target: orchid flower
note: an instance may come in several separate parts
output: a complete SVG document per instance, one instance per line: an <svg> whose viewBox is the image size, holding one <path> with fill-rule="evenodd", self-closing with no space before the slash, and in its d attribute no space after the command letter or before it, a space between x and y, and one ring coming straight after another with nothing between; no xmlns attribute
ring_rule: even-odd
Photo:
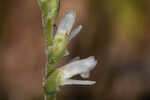
<svg viewBox="0 0 150 100"><path fill-rule="evenodd" d="M63 67L60 68L62 72L61 73L62 77L61 78L61 85L92 85L96 83L95 81L79 80L75 80L69 78L72 78L73 76L80 75L81 75L82 78L88 78L86 77L82 77L82 74L87 74L88 72L88 75L90 71L95 68L95 67L97 63L97 62L93 56L89 57L85 59L78 60L72 61L72 62L68 64Z"/></svg>
<svg viewBox="0 0 150 100"><path fill-rule="evenodd" d="M82 28L82 25L80 25L71 32L73 26L75 22L76 14L74 12L70 11L71 12L66 13L60 22L57 29L56 34L60 34L67 35L69 40L70 40L78 34Z"/></svg>

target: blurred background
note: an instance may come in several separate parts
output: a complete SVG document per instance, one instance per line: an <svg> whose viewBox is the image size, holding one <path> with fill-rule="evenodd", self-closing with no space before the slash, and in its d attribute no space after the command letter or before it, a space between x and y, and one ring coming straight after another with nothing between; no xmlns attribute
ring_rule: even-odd
<svg viewBox="0 0 150 100"><path fill-rule="evenodd" d="M61 8L60 13L57 19L56 25L65 13L71 10L77 13L77 18L76 25L83 24L83 29L77 37L72 40L68 47L70 51L70 56L64 58L60 63L61 65L66 63L73 58L77 56L84 58L90 56L95 56L98 60L98 64L94 70L92 71L90 80L95 80L97 81L96 85L92 86L68 86L62 87L62 91L58 93L57 100L150 100L150 33L150 1L148 0L61 0ZM0 0L0 100L43 100L42 77L44 74L45 67L44 40L45 39L44 34L42 30L41 18L41 14L40 9L36 0Z"/></svg>

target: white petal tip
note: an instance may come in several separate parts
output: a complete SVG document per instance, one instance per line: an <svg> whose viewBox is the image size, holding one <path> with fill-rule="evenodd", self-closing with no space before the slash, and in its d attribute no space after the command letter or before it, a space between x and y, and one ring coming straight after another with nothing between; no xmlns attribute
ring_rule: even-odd
<svg viewBox="0 0 150 100"><path fill-rule="evenodd" d="M65 16L67 16L71 18L75 18L76 17L76 13L72 11L70 11L66 13Z"/></svg>
<svg viewBox="0 0 150 100"><path fill-rule="evenodd" d="M97 63L97 61L94 56L91 56L85 59L83 59L84 64L88 67L85 67L89 69L89 71L90 71L95 68L95 67Z"/></svg>
<svg viewBox="0 0 150 100"><path fill-rule="evenodd" d="M96 81L89 81L89 85L93 85L96 84Z"/></svg>
<svg viewBox="0 0 150 100"><path fill-rule="evenodd" d="M82 29L82 25L80 25L72 31L69 37L69 41L70 40L76 36L81 30Z"/></svg>

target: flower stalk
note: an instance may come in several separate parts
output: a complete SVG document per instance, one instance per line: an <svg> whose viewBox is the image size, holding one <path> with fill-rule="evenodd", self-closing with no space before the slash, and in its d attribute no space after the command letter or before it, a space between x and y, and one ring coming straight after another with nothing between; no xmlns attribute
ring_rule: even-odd
<svg viewBox="0 0 150 100"><path fill-rule="evenodd" d="M45 50L47 58L46 71L45 76L43 82L45 84L43 84L45 96L44 95L45 99L43 100L56 100L56 93L60 90L60 86L69 85L91 85L95 84L95 81L82 80L78 80L70 79L74 76L79 75L83 78L88 78L90 74L88 73L96 66L97 62L94 57L89 57L85 59L81 59L81 61L79 57L77 57L73 60L70 63L58 68L56 68L56 65L62 58L63 57L69 54L67 49L67 45L73 37L74 37L79 33L82 28L82 26L80 25L75 29L72 32L72 28L75 22L76 15L75 13L71 11L65 14L61 21L60 22L57 29L54 26L54 22L59 12L59 7L60 1L58 0L39 0L39 4L41 8L42 15L42 19L44 31L46 35L46 50Z"/></svg>

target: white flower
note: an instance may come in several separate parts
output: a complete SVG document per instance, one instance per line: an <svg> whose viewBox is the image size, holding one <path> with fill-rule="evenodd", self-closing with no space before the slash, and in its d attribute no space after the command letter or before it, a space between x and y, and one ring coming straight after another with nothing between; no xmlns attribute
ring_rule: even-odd
<svg viewBox="0 0 150 100"><path fill-rule="evenodd" d="M80 25L75 29L71 32L73 26L75 22L76 14L74 12L70 11L71 12L66 13L60 22L58 26L58 28L56 32L56 34L60 34L67 35L69 40L70 40L78 34L82 28L82 26Z"/></svg>
<svg viewBox="0 0 150 100"><path fill-rule="evenodd" d="M70 11L71 12L66 13L60 22L58 26L58 29L55 25L53 28L53 36L55 37L57 35L61 35L59 34L64 35L66 35L68 38L68 44L69 42L72 38L73 38L79 33L82 28L82 25L80 25L71 32L73 26L75 22L76 14L74 12ZM66 49L65 54L64 56L68 56L69 55L69 51L67 50ZM49 52L51 49L50 47Z"/></svg>
<svg viewBox="0 0 150 100"><path fill-rule="evenodd" d="M93 69L94 69L97 63L97 62L93 56L92 56L90 57L89 57L85 59L72 61L72 62L68 64L63 67L59 68L62 70L61 77L61 85L91 85L96 83L95 81L81 80L77 80L69 79L76 75L80 75L84 77L82 78L87 78L88 75L89 77L89 72Z"/></svg>

